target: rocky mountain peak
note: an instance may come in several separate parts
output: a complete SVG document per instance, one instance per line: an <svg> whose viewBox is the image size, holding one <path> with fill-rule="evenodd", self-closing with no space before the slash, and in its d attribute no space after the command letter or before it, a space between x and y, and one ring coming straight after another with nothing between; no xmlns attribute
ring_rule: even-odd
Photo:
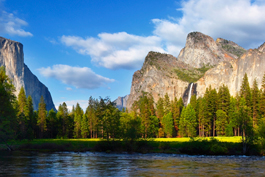
<svg viewBox="0 0 265 177"><path fill-rule="evenodd" d="M219 63L223 61L232 60L234 59L234 56L227 52L217 45L217 43L211 37L199 32L192 32L188 34L185 47L181 50L179 56L178 55L178 60L183 61L183 62L188 64L193 67L198 68L200 68L206 66L215 66Z"/></svg>
<svg viewBox="0 0 265 177"><path fill-rule="evenodd" d="M260 52L265 52L265 41L258 49Z"/></svg>
<svg viewBox="0 0 265 177"><path fill-rule="evenodd" d="M230 55L234 58L239 58L242 54L246 52L246 49L245 49L232 41L227 40L222 38L217 38L216 42L219 47L226 51Z"/></svg>

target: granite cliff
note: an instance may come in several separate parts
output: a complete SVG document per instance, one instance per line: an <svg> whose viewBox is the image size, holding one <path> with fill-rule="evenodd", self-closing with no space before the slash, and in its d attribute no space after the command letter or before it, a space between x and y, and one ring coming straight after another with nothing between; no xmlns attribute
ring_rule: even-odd
<svg viewBox="0 0 265 177"><path fill-rule="evenodd" d="M113 101L116 105L117 108L121 111L123 108L126 109L127 102L129 95L125 95L127 96L121 97L119 96L117 99Z"/></svg>
<svg viewBox="0 0 265 177"><path fill-rule="evenodd" d="M41 96L43 96L45 101L47 110L53 109L56 110L50 93L47 87L38 80L38 79L29 69L24 63L24 59L23 46L21 43L14 41L1 37L0 38L0 66L4 66L6 70L6 74L9 76L13 83L16 89L15 95L17 96L18 95L21 88L22 87L24 87L27 96L31 95L33 102L34 109L37 110L39 101L40 101Z"/></svg>
<svg viewBox="0 0 265 177"><path fill-rule="evenodd" d="M252 49L246 50L235 43L218 37L215 42L211 37L198 32L193 32L188 34L186 44L179 54L178 58L168 54L163 54L155 52L149 52L145 59L142 69L135 72L133 76L131 90L127 103L127 108L129 108L137 98L141 95L142 91L151 93L153 96L156 103L159 97L163 97L167 92L171 100L175 97L179 98L182 97L185 105L187 103L187 99L191 84L189 83L194 83L192 88L191 93L199 96L203 96L207 87L211 86L217 89L224 84L229 87L231 95L235 96L240 89L240 88L244 74L247 73L250 85L251 85L256 77L260 89L261 81L265 71L265 43L261 45L258 49Z"/></svg>

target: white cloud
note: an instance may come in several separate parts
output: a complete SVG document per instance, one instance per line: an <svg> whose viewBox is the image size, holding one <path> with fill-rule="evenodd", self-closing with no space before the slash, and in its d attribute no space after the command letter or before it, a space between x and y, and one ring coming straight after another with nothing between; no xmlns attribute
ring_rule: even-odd
<svg viewBox="0 0 265 177"><path fill-rule="evenodd" d="M154 36L143 37L129 34L125 32L118 33L112 33L114 34L106 33L100 33L97 38L89 37L85 39L77 36L61 36L61 42L67 46L71 47L77 51L78 53L91 56L93 62L94 62L101 66L111 69L125 68L127 69L136 68L141 66L144 58L149 51L154 51L165 52L161 46L161 38Z"/></svg>
<svg viewBox="0 0 265 177"><path fill-rule="evenodd" d="M85 111L88 105L88 100L69 100L67 101L58 102L57 101L56 106L57 111L60 104L63 104L63 102L65 102L69 111L71 111L74 105L76 108L76 104L79 103L80 107Z"/></svg>
<svg viewBox="0 0 265 177"><path fill-rule="evenodd" d="M71 91L73 89L70 87L66 87L67 92L68 91Z"/></svg>
<svg viewBox="0 0 265 177"><path fill-rule="evenodd" d="M33 36L33 34L22 29L22 26L27 26L28 24L27 22L23 20L18 18L19 17L14 16L14 14L3 11L0 11L0 33L3 33L11 35L16 35L24 37L31 36Z"/></svg>
<svg viewBox="0 0 265 177"><path fill-rule="evenodd" d="M41 74L46 77L49 77L54 78L61 81L66 84L80 88L93 89L98 88L103 86L107 86L107 83L110 83L115 81L114 79L110 79L99 75L93 72L90 68L84 67L74 67L66 65L53 65L52 67L42 68L38 69Z"/></svg>
<svg viewBox="0 0 265 177"><path fill-rule="evenodd" d="M175 20L168 21L170 20L153 19L155 26L154 34L162 38L168 46L174 45L180 47L184 46L186 37L189 32L198 31L208 35L214 38L221 37L235 42L247 48L255 47L265 41L265 4L260 1L254 1L252 4L250 0L217 0L213 1L205 0L191 0L182 2L182 8L177 10L183 11L183 16L175 21ZM168 47L169 54L171 52Z"/></svg>
<svg viewBox="0 0 265 177"><path fill-rule="evenodd" d="M160 52L173 54L174 56L178 56L179 51L185 46L185 43L187 34L193 31L199 31L214 38L221 37L233 41L246 48L254 48L263 43L265 38L265 5L264 1L258 0L254 1L250 0L190 0L181 2L181 8L177 9L177 10L182 12L182 17L170 17L167 19L153 19L151 20L154 25L153 34L146 37L129 34L125 32L111 33L102 33L98 34L98 37L90 37L84 38L77 36L61 36L61 42L65 45L71 47L79 53L90 56L93 62L101 66L112 69L125 68L125 69L138 68L141 66L147 53L152 50Z"/></svg>

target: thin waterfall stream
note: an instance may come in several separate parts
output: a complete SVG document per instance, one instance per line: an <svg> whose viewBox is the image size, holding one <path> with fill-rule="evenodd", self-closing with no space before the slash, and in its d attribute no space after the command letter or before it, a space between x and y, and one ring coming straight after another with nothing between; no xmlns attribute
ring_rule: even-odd
<svg viewBox="0 0 265 177"><path fill-rule="evenodd" d="M191 97L191 93L193 85L193 83L191 83L191 84L188 97L187 104L187 106L190 102Z"/></svg>

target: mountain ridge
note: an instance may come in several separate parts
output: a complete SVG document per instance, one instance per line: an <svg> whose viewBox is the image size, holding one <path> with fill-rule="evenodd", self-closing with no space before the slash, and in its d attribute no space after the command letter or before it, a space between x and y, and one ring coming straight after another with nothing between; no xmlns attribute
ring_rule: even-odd
<svg viewBox="0 0 265 177"><path fill-rule="evenodd" d="M134 101L136 101L141 94L141 92L148 92L152 94L156 103L160 97L163 97L167 92L171 101L175 97L179 98L182 97L185 105L187 102L187 96L185 96L190 83L192 82L196 84L196 90L193 89L192 93L198 96L203 96L207 87L211 86L217 89L224 84L230 88L231 95L235 96L236 92L240 90L242 79L246 72L249 76L249 81L251 86L256 77L260 88L261 80L265 71L265 43L264 43L256 49L251 49L247 50L232 41L221 38L217 38L215 42L211 37L198 32L193 32L188 34L186 44L177 58L169 54L161 54L157 52L149 52L144 61L142 68L134 73L132 80L132 84L130 94L127 103L127 107L129 110Z"/></svg>

